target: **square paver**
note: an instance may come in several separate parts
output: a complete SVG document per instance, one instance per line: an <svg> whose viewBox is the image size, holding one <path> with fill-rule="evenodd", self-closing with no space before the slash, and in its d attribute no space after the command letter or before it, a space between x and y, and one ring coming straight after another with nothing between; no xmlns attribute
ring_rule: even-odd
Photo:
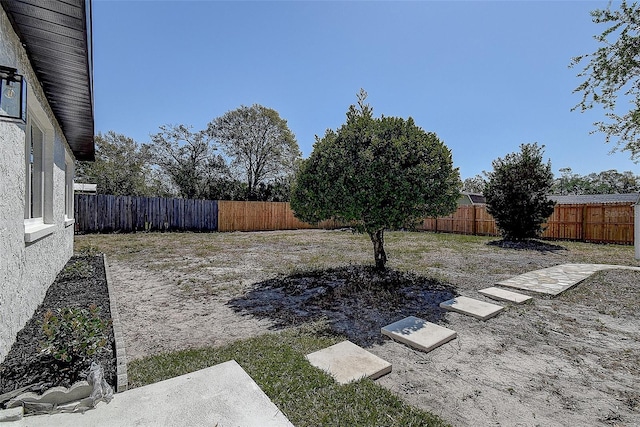
<svg viewBox="0 0 640 427"><path fill-rule="evenodd" d="M344 341L327 348L306 355L307 360L314 366L327 372L340 384L345 384L366 377L373 379L378 378L392 371L392 365L388 362L380 358L349 341Z"/></svg>
<svg viewBox="0 0 640 427"><path fill-rule="evenodd" d="M382 334L416 349L428 352L441 345L457 337L457 332L413 316L411 316L386 326L381 329Z"/></svg>
<svg viewBox="0 0 640 427"><path fill-rule="evenodd" d="M528 301L532 299L530 296L506 290L495 287L491 287L484 289L478 291L478 292L492 299L511 302L517 304L521 304Z"/></svg>
<svg viewBox="0 0 640 427"><path fill-rule="evenodd" d="M468 297L460 296L444 302L440 303L440 307L450 311L452 311L471 316L482 320L486 320L496 315L504 309L504 307L497 305L473 299Z"/></svg>

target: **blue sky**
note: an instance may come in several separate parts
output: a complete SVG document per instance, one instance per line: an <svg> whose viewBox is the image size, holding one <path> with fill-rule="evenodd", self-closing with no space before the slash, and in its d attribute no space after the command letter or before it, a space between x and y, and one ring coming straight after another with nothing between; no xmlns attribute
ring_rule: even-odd
<svg viewBox="0 0 640 427"><path fill-rule="evenodd" d="M204 129L209 121L242 105L260 104L278 111L295 135L305 158L311 153L315 137L344 123L348 105L356 103L356 93L364 87L375 115L413 117L418 126L436 133L450 149L463 179L491 169L491 160L519 150L521 142L543 143L555 174L565 166L582 175L610 169L640 171L624 151L609 155L613 145L604 143L603 134L590 135L593 122L604 117L601 109L583 113L569 111L581 98L571 92L579 84L578 69L569 69L571 57L595 51L597 44L592 37L604 29L591 22L590 10L607 7L607 1L456 1L368 2L293 1L289 2L147 1L93 0L94 82L96 132L116 131L144 143L165 124L191 124L195 130Z"/></svg>

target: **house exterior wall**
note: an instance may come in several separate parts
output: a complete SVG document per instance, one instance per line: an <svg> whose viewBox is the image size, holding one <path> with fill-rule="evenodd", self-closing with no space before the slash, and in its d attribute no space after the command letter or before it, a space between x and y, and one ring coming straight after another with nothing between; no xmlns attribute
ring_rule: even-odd
<svg viewBox="0 0 640 427"><path fill-rule="evenodd" d="M5 358L19 331L32 316L35 310L43 300L47 290L73 253L73 221L65 216L65 156L73 156L59 125L54 116L30 65L27 54L2 8L0 8L0 65L17 68L28 83L27 102L29 117L35 118L44 131L49 163L52 164L52 171L44 186L50 193L45 219L50 225L47 234L29 243L25 241L25 215L27 179L25 145L26 125L0 120L0 362Z"/></svg>

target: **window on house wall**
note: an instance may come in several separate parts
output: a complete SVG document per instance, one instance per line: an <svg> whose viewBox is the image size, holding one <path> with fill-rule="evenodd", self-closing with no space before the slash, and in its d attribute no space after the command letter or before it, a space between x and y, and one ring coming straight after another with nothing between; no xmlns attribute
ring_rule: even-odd
<svg viewBox="0 0 640 427"><path fill-rule="evenodd" d="M53 132L49 129L42 125L42 121L36 119L36 115L29 112L25 134L25 185L24 210L25 242L33 242L56 231L53 216Z"/></svg>
<svg viewBox="0 0 640 427"><path fill-rule="evenodd" d="M42 219L44 207L44 142L44 134L38 125L32 120L30 120L27 127L26 136L26 186L25 209L25 219Z"/></svg>
<svg viewBox="0 0 640 427"><path fill-rule="evenodd" d="M65 221L67 222L71 221L74 217L74 191L73 187L74 177L74 164L72 156L66 151L65 158Z"/></svg>

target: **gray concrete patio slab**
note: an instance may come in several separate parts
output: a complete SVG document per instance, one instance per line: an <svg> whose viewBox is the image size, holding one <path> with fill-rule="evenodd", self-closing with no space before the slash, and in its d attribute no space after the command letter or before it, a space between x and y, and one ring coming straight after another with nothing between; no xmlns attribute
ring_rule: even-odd
<svg viewBox="0 0 640 427"><path fill-rule="evenodd" d="M457 337L457 332L413 316L411 316L386 326L381 329L382 334L416 349L428 352L441 345Z"/></svg>
<svg viewBox="0 0 640 427"><path fill-rule="evenodd" d="M532 297L527 295L522 294L495 287L491 287L484 289L478 291L478 292L490 298L495 300L511 302L517 304L521 304L528 301L532 299Z"/></svg>
<svg viewBox="0 0 640 427"><path fill-rule="evenodd" d="M474 317L481 320L486 320L497 315L499 313L505 308L502 306L478 300L463 296L459 296L450 300L440 303L440 307L447 310Z"/></svg>
<svg viewBox="0 0 640 427"><path fill-rule="evenodd" d="M640 271L640 267L636 267L604 264L563 264L552 267L533 271L501 281L496 283L497 285L507 287L528 291L535 293L544 294L555 296L571 288L591 275L598 271L609 269L623 269Z"/></svg>
<svg viewBox="0 0 640 427"><path fill-rule="evenodd" d="M32 427L59 426L103 427L140 426L256 426L289 427L293 426L284 415L270 400L246 372L233 360L215 366L146 386L129 390L115 395L113 400L108 404L101 402L95 408L83 413L69 413L26 417L19 421L3 423L3 427L26 426Z"/></svg>
<svg viewBox="0 0 640 427"><path fill-rule="evenodd" d="M344 341L327 348L306 355L307 360L314 366L332 375L337 382L341 384L345 384L365 377L376 379L392 371L392 364L384 360L349 341Z"/></svg>

